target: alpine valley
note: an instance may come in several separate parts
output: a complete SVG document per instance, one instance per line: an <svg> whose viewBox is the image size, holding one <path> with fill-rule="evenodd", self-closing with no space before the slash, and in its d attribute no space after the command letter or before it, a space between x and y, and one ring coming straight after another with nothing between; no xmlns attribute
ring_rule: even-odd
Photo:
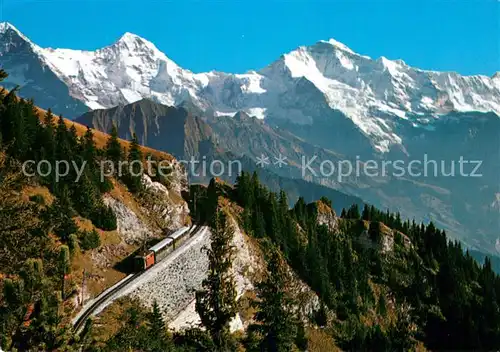
<svg viewBox="0 0 500 352"><path fill-rule="evenodd" d="M0 24L0 66L10 75L2 83L7 90L19 86L19 96L34 99L38 106L107 133L116 124L120 138L130 139L135 132L141 144L171 153L178 159L201 158L225 160L240 159L246 169L259 170L261 181L271 188L286 188L289 193L312 200L322 193L335 192L344 196L347 204L366 202L417 221L432 222L469 247L490 254L500 253L500 181L498 171L500 167L500 72L492 76L462 76L458 73L426 71L411 67L401 60L375 59L358 54L346 46L332 39L301 47L283 55L262 69L241 74L218 72L194 73L179 66L147 40L130 33L125 34L111 45L95 51L41 48L8 23ZM360 174L339 178L337 174L327 177L319 173L320 166L326 162L336 165L342 160L387 163L389 172L375 176ZM391 166L397 159L406 165L415 160L413 173L395 177ZM254 162L266 155L272 163L265 169L258 169ZM286 167L273 166L273 160L286 157ZM304 157L317 173L304 171ZM191 179L205 182L209 180L191 175ZM333 204L339 210L345 204ZM469 162L461 166L459 160Z"/></svg>

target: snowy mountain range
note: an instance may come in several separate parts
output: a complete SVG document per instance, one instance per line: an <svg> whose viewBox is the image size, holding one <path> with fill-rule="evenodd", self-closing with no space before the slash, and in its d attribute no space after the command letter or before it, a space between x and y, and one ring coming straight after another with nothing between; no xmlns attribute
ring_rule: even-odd
<svg viewBox="0 0 500 352"><path fill-rule="evenodd" d="M450 163L461 159L482 161L482 177L382 177L354 176L342 182L326 177L305 178L312 183L302 191L311 193L318 184L362 199L383 209L388 208L416 221L433 221L470 246L491 253L500 253L498 217L500 150L498 144L500 132L500 72L492 76L462 76L456 73L428 71L412 68L400 60L392 61L383 57L375 59L358 54L336 40L320 41L313 45L300 47L282 56L263 69L240 74L218 72L194 73L179 66L147 40L127 32L114 44L95 51L41 48L7 22L0 25L0 66L10 75L2 84L9 89L19 85L21 97L34 98L37 105L107 132L113 123L117 124L121 138L128 138L136 132L143 144L184 157L203 156L214 158L231 156L242 157L251 164L264 154L271 158L288 157L289 167L273 169L269 176L276 185L275 175L304 182L300 167L302 156L317 157L316 167L324 161L353 160L402 160L407 163L427 157L446 163L448 171Z"/></svg>
<svg viewBox="0 0 500 352"><path fill-rule="evenodd" d="M221 118L233 116L240 111L271 122L292 124L296 126L308 126L324 122L329 112L342 114L370 143L376 152L387 152L394 146L404 147L406 136L401 133L402 125L432 130L435 122L454 112L492 112L500 116L500 73L493 76L462 76L456 73L427 71L410 67L401 60L375 59L358 54L335 40L321 41L311 46L300 47L282 56L265 68L243 74L233 74L220 72L194 73L179 66L156 48L154 44L134 34L126 33L114 44L95 51L43 48L32 42L11 24L3 22L0 26L0 64L9 74L7 88L19 85L21 96L34 97L38 104L70 117L77 117L87 110L103 109L135 102L146 97L164 105L177 106L188 102L206 112Z"/></svg>

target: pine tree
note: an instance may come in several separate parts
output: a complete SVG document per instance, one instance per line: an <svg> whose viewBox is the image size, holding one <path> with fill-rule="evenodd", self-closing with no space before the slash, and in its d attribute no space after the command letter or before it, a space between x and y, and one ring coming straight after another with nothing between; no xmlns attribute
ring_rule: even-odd
<svg viewBox="0 0 500 352"><path fill-rule="evenodd" d="M151 314L149 319L150 329L153 334L159 334L156 336L159 336L165 332L165 324L162 317L159 306L156 300L153 302L153 306Z"/></svg>
<svg viewBox="0 0 500 352"><path fill-rule="evenodd" d="M61 294L63 301L65 298L65 286L66 276L70 271L71 262L70 261L70 252L68 246L64 245L63 244L60 248L59 252L58 263L59 274L61 275Z"/></svg>
<svg viewBox="0 0 500 352"><path fill-rule="evenodd" d="M303 322L300 322L297 327L297 334L295 340L295 344L300 351L307 351L308 349L308 340L304 324Z"/></svg>
<svg viewBox="0 0 500 352"><path fill-rule="evenodd" d="M223 209L217 209L213 223L211 227L211 248L204 247L209 259L209 266L208 275L202 284L202 289L196 292L196 310L200 316L202 324L210 334L214 344L219 351L227 351L229 347L229 322L237 314L235 282L231 271L234 254L234 249L232 243L234 230L228 222L227 216Z"/></svg>
<svg viewBox="0 0 500 352"><path fill-rule="evenodd" d="M121 145L118 139L118 132L117 128L114 123L111 132L106 145L105 154L109 161L113 162L115 172L118 172L119 163L123 157L123 153Z"/></svg>
<svg viewBox="0 0 500 352"><path fill-rule="evenodd" d="M172 349L172 345L167 335L166 327L158 305L156 300L155 302L154 300L152 312L149 315L149 326L147 340L148 338L147 345L150 348L146 350L159 351L169 351Z"/></svg>
<svg viewBox="0 0 500 352"><path fill-rule="evenodd" d="M11 141L10 154L17 158L21 160L25 157L28 151L29 145L26 117L24 111L17 106L18 105L13 105L11 113L10 121L11 125L10 129L11 131Z"/></svg>
<svg viewBox="0 0 500 352"><path fill-rule="evenodd" d="M365 203L362 214L362 219L368 221L372 220L371 219L371 215L369 206L366 204Z"/></svg>
<svg viewBox="0 0 500 352"><path fill-rule="evenodd" d="M128 169L127 176L125 177L129 190L133 193L137 193L142 190L142 175L143 171L142 158L142 152L140 148L136 134L134 133L130 146L128 156L129 167Z"/></svg>
<svg viewBox="0 0 500 352"><path fill-rule="evenodd" d="M72 218L73 215L75 215L70 198L69 192L65 183L61 188L60 194L58 198L54 203L51 208L51 223L54 224L54 232L60 237L62 241L67 241L69 236L77 232L78 228L75 222Z"/></svg>
<svg viewBox="0 0 500 352"><path fill-rule="evenodd" d="M55 133L56 158L58 160L68 160L70 155L69 136L69 132L65 122L62 116L59 117Z"/></svg>
<svg viewBox="0 0 500 352"><path fill-rule="evenodd" d="M379 300L377 308L377 314L381 316L381 317L385 317L387 313L387 304L385 296L386 295L382 292L379 298Z"/></svg>
<svg viewBox="0 0 500 352"><path fill-rule="evenodd" d="M346 218L351 219L360 219L360 217L359 208L357 204L353 204L348 210L346 216Z"/></svg>
<svg viewBox="0 0 500 352"><path fill-rule="evenodd" d="M319 310L315 312L315 316L314 316L316 324L321 327L322 327L326 326L328 322L328 318L326 309L325 304L321 300Z"/></svg>
<svg viewBox="0 0 500 352"><path fill-rule="evenodd" d="M97 154L97 152L94 140L94 135L90 127L88 127L81 141L83 153L83 157L86 162L92 166L95 161Z"/></svg>
<svg viewBox="0 0 500 352"><path fill-rule="evenodd" d="M81 231L79 235L80 239L81 248L84 250L88 250L98 248L101 244L101 242L99 234L95 229L90 230L92 231Z"/></svg>
<svg viewBox="0 0 500 352"><path fill-rule="evenodd" d="M261 337L260 346L260 351L279 352L287 352L292 350L295 344L299 321L295 315L294 310L296 302L293 299L289 291L291 278L287 268L277 250L272 248L267 266L268 275L263 281L257 284L256 291L258 300L255 302L255 306L258 310L254 318L258 324L252 327L255 331L259 332Z"/></svg>
<svg viewBox="0 0 500 352"><path fill-rule="evenodd" d="M343 208L341 212L341 216L340 217L344 219L348 216L347 215L345 208Z"/></svg>
<svg viewBox="0 0 500 352"><path fill-rule="evenodd" d="M378 245L382 245L383 236L381 227L381 223L374 221L372 221L369 226L368 234L369 234L370 239Z"/></svg>
<svg viewBox="0 0 500 352"><path fill-rule="evenodd" d="M269 235L271 239L277 243L282 248L283 239L281 233L281 221L280 223L278 204L276 197L277 194L270 192L267 200L268 208L266 212L266 223L267 227L266 231Z"/></svg>
<svg viewBox="0 0 500 352"><path fill-rule="evenodd" d="M35 292L41 289L43 282L43 275L44 277L43 268L43 263L41 259L34 259L30 258L25 262L20 274L24 284L24 289L28 292L29 296L29 302L33 299Z"/></svg>
<svg viewBox="0 0 500 352"><path fill-rule="evenodd" d="M87 218L92 218L92 216L96 211L100 211L97 206L99 205L101 197L98 190L92 181L92 176L90 170L85 170L79 181L78 186L73 193L73 202L80 215Z"/></svg>
<svg viewBox="0 0 500 352"><path fill-rule="evenodd" d="M75 124L72 124L68 131L68 144L70 155L73 158L76 153L79 152L80 145L79 144L79 139L77 134L77 130L75 126Z"/></svg>
<svg viewBox="0 0 500 352"><path fill-rule="evenodd" d="M78 238L79 237L75 234L71 234L68 238L68 247L70 251L71 256L74 257L75 255L76 254L80 252L80 248Z"/></svg>

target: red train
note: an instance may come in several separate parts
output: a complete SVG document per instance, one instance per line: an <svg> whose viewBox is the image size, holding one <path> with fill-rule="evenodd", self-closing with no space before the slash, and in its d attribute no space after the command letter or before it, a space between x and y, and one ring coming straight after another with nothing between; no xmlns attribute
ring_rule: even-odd
<svg viewBox="0 0 500 352"><path fill-rule="evenodd" d="M149 268L160 261L164 258L181 244L187 239L188 239L190 234L194 233L194 227L191 232L189 227L184 227L177 230L166 238L142 253L134 257L134 266L136 271L140 271L145 270Z"/></svg>

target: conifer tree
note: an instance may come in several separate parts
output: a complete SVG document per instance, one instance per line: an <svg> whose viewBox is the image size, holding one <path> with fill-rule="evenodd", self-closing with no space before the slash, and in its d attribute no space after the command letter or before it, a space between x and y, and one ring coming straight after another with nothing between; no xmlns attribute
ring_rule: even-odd
<svg viewBox="0 0 500 352"><path fill-rule="evenodd" d="M346 216L346 218L351 219L360 219L360 217L359 208L357 204L353 204L348 210Z"/></svg>
<svg viewBox="0 0 500 352"><path fill-rule="evenodd" d="M41 259L36 259L30 258L25 262L20 274L24 284L24 289L28 292L29 296L29 301L31 301L34 297L35 292L42 288L43 280L43 263Z"/></svg>
<svg viewBox="0 0 500 352"><path fill-rule="evenodd" d="M10 125L11 134L10 138L11 142L10 151L11 155L21 160L25 157L28 151L29 145L26 117L24 111L17 106L13 104L10 113Z"/></svg>
<svg viewBox="0 0 500 352"><path fill-rule="evenodd" d="M165 324L162 317L159 306L156 300L153 302L153 306L149 321L151 331L156 334L161 334L165 329Z"/></svg>
<svg viewBox="0 0 500 352"><path fill-rule="evenodd" d="M366 204L365 203L362 214L362 219L368 221L372 220L371 219L371 215L369 206Z"/></svg>
<svg viewBox="0 0 500 352"><path fill-rule="evenodd" d="M59 250L58 265L59 272L61 276L61 294L63 301L65 298L65 286L66 276L70 271L71 262L70 261L70 252L68 246L64 245L62 245Z"/></svg>
<svg viewBox="0 0 500 352"><path fill-rule="evenodd" d="M234 254L234 249L231 243L233 238L234 230L228 221L226 213L222 209L218 208L211 228L211 244L210 248L204 247L209 259L209 266L208 275L202 284L202 289L196 292L196 310L200 316L202 324L210 334L214 344L218 351L228 351L229 345L229 322L237 314L235 282L231 271Z"/></svg>
<svg viewBox="0 0 500 352"><path fill-rule="evenodd" d="M344 219L348 216L347 215L345 208L343 208L341 212L341 216L340 217Z"/></svg>
<svg viewBox="0 0 500 352"><path fill-rule="evenodd" d="M69 136L69 132L64 120L62 116L59 116L57 126L55 132L55 136L56 156L57 160L68 160L70 155Z"/></svg>
<svg viewBox="0 0 500 352"><path fill-rule="evenodd" d="M136 134L134 133L130 146L129 150L128 157L129 166L126 178L126 182L129 188L132 193L137 193L142 190L142 176L143 170L142 161L142 152L140 148Z"/></svg>
<svg viewBox="0 0 500 352"><path fill-rule="evenodd" d="M72 124L68 131L68 145L70 153L70 156L73 157L75 153L77 153L80 146L79 143L77 132L75 125L76 124Z"/></svg>
<svg viewBox="0 0 500 352"><path fill-rule="evenodd" d="M267 266L268 275L263 281L257 284L256 291L258 300L254 304L258 311L254 317L257 323L252 329L259 332L261 337L260 346L260 351L279 352L287 352L293 350L298 330L299 321L294 312L296 302L293 299L289 290L291 279L290 274L279 253L275 248L271 248Z"/></svg>
<svg viewBox="0 0 500 352"><path fill-rule="evenodd" d="M93 183L91 171L86 169L80 179L78 183L78 187L73 191L73 202L75 205L75 209L77 209L79 214L87 218L92 218L92 216L95 212L101 209L97 209L101 197L98 190Z"/></svg>
<svg viewBox="0 0 500 352"><path fill-rule="evenodd" d="M165 324L158 305L156 299L153 304L153 308L152 311L149 315L148 344L149 350L156 351L170 351L172 347L171 341L168 338Z"/></svg>
<svg viewBox="0 0 500 352"><path fill-rule="evenodd" d="M83 157L90 165L88 166L92 166L95 161L96 156L97 152L94 140L94 135L90 127L87 127L87 129L81 141L83 153Z"/></svg>
<svg viewBox="0 0 500 352"><path fill-rule="evenodd" d="M39 145L40 149L39 156L39 160L46 160L53 166L55 162L55 134L54 117L52 113L51 109L48 109L44 116L43 121L43 128L39 130L37 141ZM53 182L54 176L51 172L45 179L46 184L53 187ZM41 174L46 174L48 170L46 164L42 164Z"/></svg>
<svg viewBox="0 0 500 352"><path fill-rule="evenodd" d="M276 197L276 194L271 192L268 197L267 201L268 207L266 214L266 218L267 232L272 240L279 244L281 248L283 240L281 233L281 223L279 217L279 213L278 205Z"/></svg>
<svg viewBox="0 0 500 352"><path fill-rule="evenodd" d="M113 124L111 132L106 145L105 154L109 161L113 162L116 173L118 171L119 163L123 157L123 153L121 145L118 139L118 132L117 128L115 124Z"/></svg>

